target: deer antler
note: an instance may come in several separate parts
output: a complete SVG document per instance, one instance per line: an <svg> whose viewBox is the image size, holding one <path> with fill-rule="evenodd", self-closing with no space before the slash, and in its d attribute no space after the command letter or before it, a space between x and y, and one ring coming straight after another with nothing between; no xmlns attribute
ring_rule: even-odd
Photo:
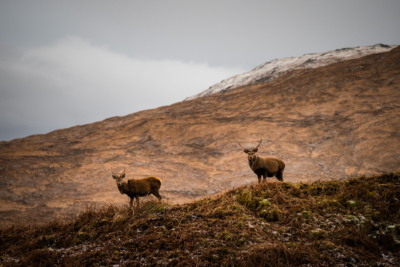
<svg viewBox="0 0 400 267"><path fill-rule="evenodd" d="M259 147L262 141L262 139L260 139L259 143L254 149Z"/></svg>
<svg viewBox="0 0 400 267"><path fill-rule="evenodd" d="M125 167L124 170L121 174L121 175L125 174Z"/></svg>
<svg viewBox="0 0 400 267"><path fill-rule="evenodd" d="M112 167L111 166L111 168L112 174L115 175L117 174L113 171Z"/></svg>
<svg viewBox="0 0 400 267"><path fill-rule="evenodd" d="M239 146L240 146L245 149L248 149L244 147L238 142Z"/></svg>

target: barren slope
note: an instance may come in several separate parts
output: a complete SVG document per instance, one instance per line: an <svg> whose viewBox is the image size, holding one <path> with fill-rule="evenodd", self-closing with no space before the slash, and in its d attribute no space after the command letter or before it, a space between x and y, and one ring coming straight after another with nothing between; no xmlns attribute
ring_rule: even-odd
<svg viewBox="0 0 400 267"><path fill-rule="evenodd" d="M2 224L18 221L36 220L40 222L76 213L88 204L106 202L118 203L127 202L127 197L120 195L112 178L110 168L121 169L126 167L127 179L140 178L151 175L159 176L164 181L160 192L169 202L178 203L201 197L258 180L248 167L246 156L235 142L240 141L243 145L254 146L258 139L264 139L258 155L278 157L286 162L285 180L295 182L303 180L336 179L364 174L368 175L400 170L400 46L390 52L371 55L358 59L341 62L315 69L292 71L275 80L255 85L242 87L224 94L218 94L179 103L122 117L115 117L96 123L55 131L45 135L37 135L0 144L0 219Z"/></svg>

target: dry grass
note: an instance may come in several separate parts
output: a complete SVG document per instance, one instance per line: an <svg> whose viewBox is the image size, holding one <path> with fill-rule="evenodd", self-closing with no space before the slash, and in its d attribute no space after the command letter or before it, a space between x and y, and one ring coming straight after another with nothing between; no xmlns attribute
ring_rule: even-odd
<svg viewBox="0 0 400 267"><path fill-rule="evenodd" d="M400 201L400 180L398 172L369 178L363 177L348 180L297 184L274 182L245 186L226 192L214 198L209 198L183 205L171 206L150 201L144 203L132 213L127 207L105 206L99 208L89 207L72 222L54 221L43 226L21 225L0 230L1 257L0 266L188 266L392 266L400 265Z"/></svg>

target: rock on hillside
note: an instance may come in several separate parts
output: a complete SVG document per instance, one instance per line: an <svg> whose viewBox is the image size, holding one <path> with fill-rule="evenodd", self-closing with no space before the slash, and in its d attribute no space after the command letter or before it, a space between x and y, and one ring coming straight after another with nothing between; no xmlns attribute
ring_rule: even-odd
<svg viewBox="0 0 400 267"><path fill-rule="evenodd" d="M276 79L240 87L232 91L177 103L173 105L108 119L103 121L0 143L0 220L2 225L18 221L35 221L42 222L75 214L89 204L112 203L117 204L129 202L127 196L120 195L111 176L111 168L117 171L126 168L126 179L136 179L152 175L160 177L163 181L160 193L169 203L180 203L207 196L228 189L257 181L256 175L249 168L246 156L236 142L246 146L254 146L260 138L263 142L259 149L259 155L265 157L279 157L287 163L283 179L292 182L337 179L362 175L370 175L400 170L400 46L388 52L370 55L357 59L348 60L313 69L302 69L288 72Z"/></svg>
<svg viewBox="0 0 400 267"><path fill-rule="evenodd" d="M220 82L212 86L199 94L189 97L184 100L188 100L217 93L223 93L244 85L248 85L254 83L258 83L272 80L277 78L290 71L297 69L306 69L322 67L330 64L346 60L359 58L370 54L387 52L397 46L378 44L376 45L363 47L345 48L335 50L322 53L305 54L305 55L298 57L293 57L273 60L259 66L248 72L231 77Z"/></svg>

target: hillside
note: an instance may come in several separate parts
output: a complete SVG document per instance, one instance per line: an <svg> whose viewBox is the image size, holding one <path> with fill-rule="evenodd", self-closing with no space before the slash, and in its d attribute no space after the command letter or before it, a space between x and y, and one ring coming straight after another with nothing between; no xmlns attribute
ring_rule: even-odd
<svg viewBox="0 0 400 267"><path fill-rule="evenodd" d="M118 172L126 167L127 179L140 178L152 175L160 177L163 181L160 193L168 203L183 203L208 196L253 182L257 179L248 166L246 155L236 142L251 147L260 139L264 140L259 149L259 156L279 157L286 162L284 181L292 182L324 180L338 180L363 175L368 176L400 170L400 46L389 52L374 54L313 69L303 69L290 71L276 79L240 87L228 92L181 102L173 105L108 119L103 121L0 143L0 224L5 225L15 222L35 221L39 223L76 214L90 204L112 203L117 204L127 203L128 199L119 193L111 176L111 168Z"/></svg>
<svg viewBox="0 0 400 267"><path fill-rule="evenodd" d="M106 206L88 209L72 222L53 221L43 226L20 225L0 230L0 266L7 266L278 266L400 266L400 178L398 172L378 176L353 178L343 181L331 181L308 183L271 182L237 188L213 198L208 198L182 205L171 206L152 202L145 203L132 214L126 207Z"/></svg>

